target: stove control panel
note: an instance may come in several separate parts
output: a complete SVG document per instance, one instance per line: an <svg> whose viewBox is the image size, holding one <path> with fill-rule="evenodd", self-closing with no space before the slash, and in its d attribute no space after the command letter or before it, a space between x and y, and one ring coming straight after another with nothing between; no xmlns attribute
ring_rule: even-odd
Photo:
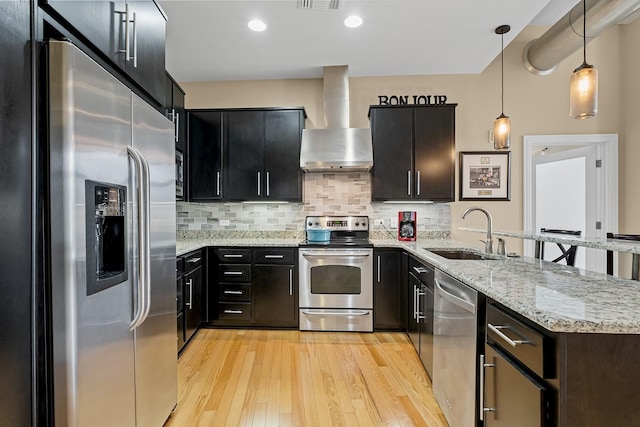
<svg viewBox="0 0 640 427"><path fill-rule="evenodd" d="M308 216L305 220L305 227L307 230L322 229L329 229L333 231L369 231L369 220L368 216Z"/></svg>

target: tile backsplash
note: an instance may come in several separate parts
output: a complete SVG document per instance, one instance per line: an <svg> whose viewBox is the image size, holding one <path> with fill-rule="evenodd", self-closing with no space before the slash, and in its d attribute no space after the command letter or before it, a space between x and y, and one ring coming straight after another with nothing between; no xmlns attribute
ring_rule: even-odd
<svg viewBox="0 0 640 427"><path fill-rule="evenodd" d="M441 203L428 204L418 203L371 203L371 190L370 173L304 173L304 192L303 203L285 203L281 204L259 203L199 203L177 202L177 227L179 232L216 231L304 231L304 218L309 215L368 215L372 221L371 227L372 231L390 229L395 232L398 211L417 211L418 232L437 232L438 236L449 237L451 224L450 205ZM373 225L373 219L382 219L385 227ZM220 220L228 220L230 225L220 225Z"/></svg>

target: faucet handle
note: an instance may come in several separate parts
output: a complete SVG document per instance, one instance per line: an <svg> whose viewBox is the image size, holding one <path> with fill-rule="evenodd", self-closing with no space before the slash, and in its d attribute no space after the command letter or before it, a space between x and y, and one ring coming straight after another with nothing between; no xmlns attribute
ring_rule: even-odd
<svg viewBox="0 0 640 427"><path fill-rule="evenodd" d="M500 255L506 255L506 243L504 239L500 238L497 239L498 243L497 254Z"/></svg>

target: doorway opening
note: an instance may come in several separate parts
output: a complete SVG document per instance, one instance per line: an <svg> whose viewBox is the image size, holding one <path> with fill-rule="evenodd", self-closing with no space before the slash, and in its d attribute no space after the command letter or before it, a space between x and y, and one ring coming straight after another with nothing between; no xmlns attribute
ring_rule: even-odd
<svg viewBox="0 0 640 427"><path fill-rule="evenodd" d="M618 136L614 134L592 134L588 135L542 135L524 136L523 157L523 199L524 207L523 227L526 232L539 232L540 228L548 228L580 230L583 238L596 239L605 239L607 232L616 232L618 224ZM606 251L598 250L579 247L575 267L606 273ZM523 248L525 256L534 256L535 243L531 241L524 241ZM547 243L545 247L545 259L552 259L558 250L555 246Z"/></svg>

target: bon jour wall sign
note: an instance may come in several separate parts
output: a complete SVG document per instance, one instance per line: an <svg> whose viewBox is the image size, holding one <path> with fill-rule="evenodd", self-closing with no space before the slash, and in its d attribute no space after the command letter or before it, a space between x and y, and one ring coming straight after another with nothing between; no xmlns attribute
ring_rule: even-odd
<svg viewBox="0 0 640 427"><path fill-rule="evenodd" d="M447 96L443 95L378 95L378 99L379 105L431 105L446 104L447 100Z"/></svg>

